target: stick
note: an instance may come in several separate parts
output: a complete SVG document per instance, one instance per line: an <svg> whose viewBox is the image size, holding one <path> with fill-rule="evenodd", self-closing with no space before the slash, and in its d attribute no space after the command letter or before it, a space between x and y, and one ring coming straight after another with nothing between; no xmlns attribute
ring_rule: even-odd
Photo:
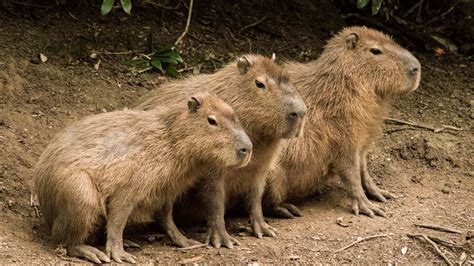
<svg viewBox="0 0 474 266"><path fill-rule="evenodd" d="M344 250L349 248L361 242L367 241L373 239L381 237L385 237L388 235L386 234L379 234L381 235L376 235L370 236L363 238L358 238L357 240L350 244L335 251L333 252L336 253L337 253Z"/></svg>
<svg viewBox="0 0 474 266"><path fill-rule="evenodd" d="M435 230L440 231L451 233L462 234L462 231L454 228L439 225L431 224L413 224L418 227L431 229Z"/></svg>
<svg viewBox="0 0 474 266"><path fill-rule="evenodd" d="M407 121L402 120L393 118L385 118L385 121L393 122L395 123L409 125L415 127L429 130L435 132L433 133L438 133L443 131L446 130L450 130L459 131L463 130L462 128L458 128L453 126L445 125L441 125L441 127L437 128L426 125L420 124L415 122Z"/></svg>
<svg viewBox="0 0 474 266"><path fill-rule="evenodd" d="M446 246L452 248L464 248L464 246L450 241L439 238L432 236L427 235L427 237L433 241L434 242L438 244Z"/></svg>
<svg viewBox="0 0 474 266"><path fill-rule="evenodd" d="M448 265L452 266L454 264L449 260L451 259L447 258L445 254L439 249L436 243L429 239L426 235L422 234L407 234L407 236L414 238L421 238L428 242L445 261Z"/></svg>
<svg viewBox="0 0 474 266"><path fill-rule="evenodd" d="M186 24L184 32L183 32L175 42L175 46L181 42L181 41L187 33L188 31L191 19L192 12L193 8L193 1L195 0L190 0L189 8L188 11L188 15Z"/></svg>
<svg viewBox="0 0 474 266"><path fill-rule="evenodd" d="M199 244L193 245L186 247L178 248L175 250L183 251L196 249L201 248L208 246L208 244L206 243L202 244Z"/></svg>
<svg viewBox="0 0 474 266"><path fill-rule="evenodd" d="M263 17L259 20L253 23L247 25L241 28L239 32L241 32L252 27L254 27L258 25L264 21L268 16L269 15L267 15Z"/></svg>
<svg viewBox="0 0 474 266"><path fill-rule="evenodd" d="M140 53L146 53L143 51L119 51L115 52L111 51L105 51L101 52L92 52L98 55L126 55Z"/></svg>

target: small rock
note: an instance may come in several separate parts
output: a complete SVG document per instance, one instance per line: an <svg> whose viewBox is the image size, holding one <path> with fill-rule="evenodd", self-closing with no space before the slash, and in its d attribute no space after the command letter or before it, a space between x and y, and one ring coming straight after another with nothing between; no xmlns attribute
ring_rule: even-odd
<svg viewBox="0 0 474 266"><path fill-rule="evenodd" d="M408 247L402 247L401 250L401 254L404 255L407 253L408 249Z"/></svg>
<svg viewBox="0 0 474 266"><path fill-rule="evenodd" d="M445 187L441 189L441 193L442 192L446 194L449 194L450 192L451 191L447 188Z"/></svg>

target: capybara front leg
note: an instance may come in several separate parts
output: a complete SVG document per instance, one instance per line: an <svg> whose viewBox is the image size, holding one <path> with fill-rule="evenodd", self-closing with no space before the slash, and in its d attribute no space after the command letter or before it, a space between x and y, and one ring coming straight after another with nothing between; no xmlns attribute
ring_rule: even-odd
<svg viewBox="0 0 474 266"><path fill-rule="evenodd" d="M377 215L385 217L385 213L378 207L372 203L371 203L364 192L361 181L360 168L360 162L359 158L356 153L352 157L343 159L342 161L338 162L337 168L337 174L339 174L349 190L350 195L352 199L352 208L355 214L358 215L361 213L365 214L371 217Z"/></svg>
<svg viewBox="0 0 474 266"><path fill-rule="evenodd" d="M191 246L200 245L201 243L195 240L185 237L179 230L175 224L172 216L173 210L173 202L168 202L164 204L164 205L159 214L159 220L160 224L172 241L177 245L181 247L187 247Z"/></svg>
<svg viewBox="0 0 474 266"><path fill-rule="evenodd" d="M133 205L120 201L125 201L124 197L116 196L110 202L107 207L107 232L106 253L108 257L114 260L119 263L122 263L123 261L131 263L136 263L136 257L124 251L123 238L123 232L127 222L128 218L131 213L133 209Z"/></svg>
<svg viewBox="0 0 474 266"><path fill-rule="evenodd" d="M265 184L257 184L254 188L249 198L250 208L249 216L252 230L257 238L262 238L265 236L276 237L277 230L269 225L264 219L262 208L262 200Z"/></svg>
<svg viewBox="0 0 474 266"><path fill-rule="evenodd" d="M393 199L398 198L393 194L389 192L378 187L371 176L370 175L368 171L367 162L367 153L365 152L361 154L360 161L361 175L362 181L362 185L367 194L372 198L377 200L383 202L387 201L387 199Z"/></svg>

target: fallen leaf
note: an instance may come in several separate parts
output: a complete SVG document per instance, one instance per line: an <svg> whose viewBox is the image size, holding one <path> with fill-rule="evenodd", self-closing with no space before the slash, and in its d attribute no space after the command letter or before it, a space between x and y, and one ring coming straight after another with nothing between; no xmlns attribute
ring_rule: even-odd
<svg viewBox="0 0 474 266"><path fill-rule="evenodd" d="M194 263L201 260L203 257L203 255L199 255L201 256L198 256L186 259L181 260L179 263L184 263L182 264L190 263Z"/></svg>
<svg viewBox="0 0 474 266"><path fill-rule="evenodd" d="M343 227L347 227L350 225L343 223L343 217L337 217L336 219L336 223L341 226Z"/></svg>
<svg viewBox="0 0 474 266"><path fill-rule="evenodd" d="M42 63L45 63L48 59L48 57L41 53L40 52L39 57Z"/></svg>
<svg viewBox="0 0 474 266"><path fill-rule="evenodd" d="M90 58L94 59L97 58L97 54L95 53L91 53L90 56Z"/></svg>
<svg viewBox="0 0 474 266"><path fill-rule="evenodd" d="M408 249L408 247L402 247L401 250L401 254L404 255L407 253Z"/></svg>

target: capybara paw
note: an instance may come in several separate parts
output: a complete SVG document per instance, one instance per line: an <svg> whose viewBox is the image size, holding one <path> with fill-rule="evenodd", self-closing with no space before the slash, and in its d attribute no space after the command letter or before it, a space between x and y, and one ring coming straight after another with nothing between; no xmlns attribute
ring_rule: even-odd
<svg viewBox="0 0 474 266"><path fill-rule="evenodd" d="M178 242L181 242L179 243L175 243L179 246L183 248L185 247L198 246L203 244L195 240L186 238L184 239Z"/></svg>
<svg viewBox="0 0 474 266"><path fill-rule="evenodd" d="M138 244L130 240L126 239L125 240L124 238L123 243L124 248L130 248L141 249L141 246Z"/></svg>
<svg viewBox="0 0 474 266"><path fill-rule="evenodd" d="M107 256L118 263L126 262L134 264L136 263L136 257L124 251L123 248L116 248L110 247L112 248L107 247L106 250L107 252Z"/></svg>
<svg viewBox="0 0 474 266"><path fill-rule="evenodd" d="M259 221L261 222L254 222L252 225L253 231L256 237L259 238L263 238L263 236L267 236L275 238L277 234L277 230L269 225L264 221Z"/></svg>
<svg viewBox="0 0 474 266"><path fill-rule="evenodd" d="M272 217L288 219L294 219L295 217L288 209L280 206L276 206L268 210L269 211L264 214Z"/></svg>
<svg viewBox="0 0 474 266"><path fill-rule="evenodd" d="M354 210L355 215L359 215L361 213L367 215L372 218L374 218L376 214L377 215L382 217L386 217L386 216L383 210L374 204L372 203L367 199L361 199L363 200L357 199L353 199L352 206L353 212Z"/></svg>
<svg viewBox="0 0 474 266"><path fill-rule="evenodd" d="M365 191L366 189L366 194L371 198L377 200L381 202L386 202L388 198L389 199L395 199L398 197L397 196L385 190L379 188L375 183L370 183L372 184L366 184L364 187Z"/></svg>
<svg viewBox="0 0 474 266"><path fill-rule="evenodd" d="M76 246L68 247L67 250L68 255L80 258L86 259L94 263L99 263L97 264L105 263L109 263L111 262L109 258L106 254L99 250L91 246L85 245L78 245Z"/></svg>
<svg viewBox="0 0 474 266"><path fill-rule="evenodd" d="M285 203L281 204L281 207L285 208L293 215L298 217L302 217L303 215L303 213L299 208L294 205L290 203Z"/></svg>
<svg viewBox="0 0 474 266"><path fill-rule="evenodd" d="M230 249L231 249L236 245L240 245L240 242L236 239L230 236L225 229L221 230L212 230L212 229L208 231L207 235L206 244L211 245L216 248L221 248L219 247L224 246Z"/></svg>

